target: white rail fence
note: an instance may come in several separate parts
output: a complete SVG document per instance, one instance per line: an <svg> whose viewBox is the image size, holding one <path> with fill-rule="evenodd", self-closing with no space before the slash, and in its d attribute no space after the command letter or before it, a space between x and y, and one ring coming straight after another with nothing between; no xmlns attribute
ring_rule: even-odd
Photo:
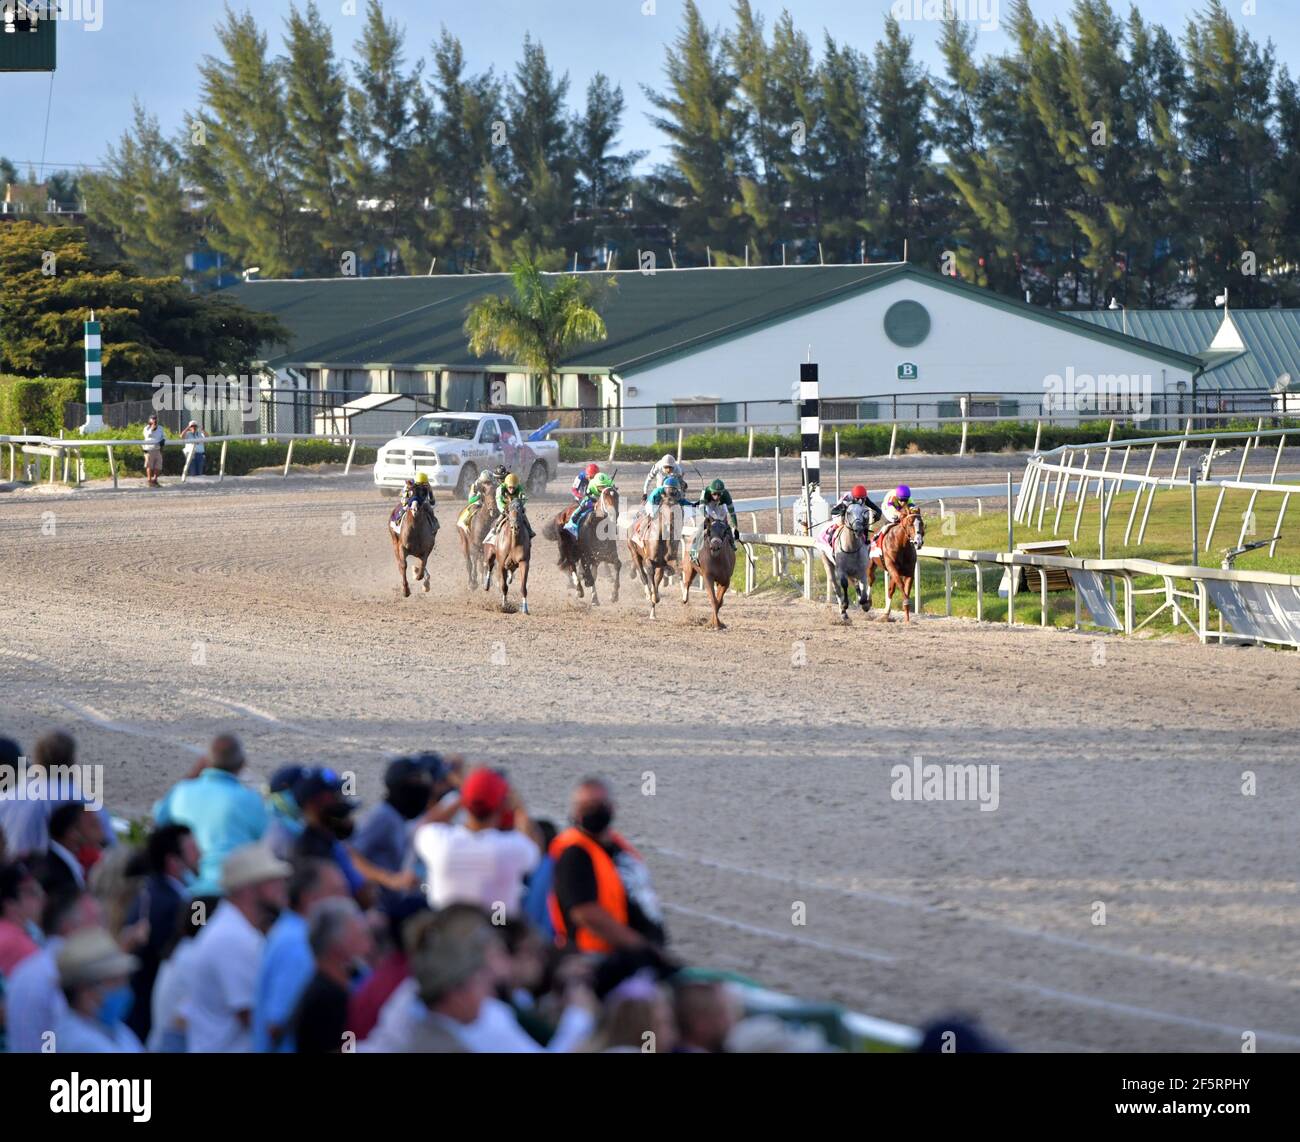
<svg viewBox="0 0 1300 1142"><path fill-rule="evenodd" d="M1008 581L1006 624L1015 625L1018 608L1031 620L1035 609L1040 627L1052 626L1048 584L1050 571L1066 571L1074 596L1074 627L1083 628L1085 618L1093 626L1132 635L1167 613L1176 629L1185 624L1201 642L1244 642L1300 648L1300 577L1271 572L1173 565L1139 558L1087 559L1026 553L951 549L926 545L921 549L913 585L913 606L917 616L925 612L926 563L942 565L943 615L953 616L954 566L968 565L975 573L977 621L985 621L985 572L991 569ZM751 594L758 582L756 547L772 548L773 577L784 577L789 556L798 553L804 564L802 588L806 600L815 597L815 567L822 567L827 603L835 598L830 570L816 548L816 539L801 535L741 532L744 555L744 594ZM1017 604L1020 580L1028 581L1036 577L1037 601ZM1135 614L1138 598L1153 595L1160 605L1139 622ZM1138 580L1157 580L1156 586L1142 586ZM1112 585L1120 587L1117 606Z"/></svg>
<svg viewBox="0 0 1300 1142"><path fill-rule="evenodd" d="M1273 494L1281 497L1269 547L1270 556L1274 555L1291 496L1300 491L1300 483L1278 482L1278 471L1288 437L1299 435L1293 430L1265 430L1260 419L1255 430L1193 435L1190 421L1182 434L1115 441L1112 436L1103 442L1065 445L1029 458L1013 514L1019 523L1033 523L1040 531L1050 510L1052 534L1058 536L1068 503L1074 501L1073 539L1078 540L1089 498L1099 504L1098 539L1103 556L1113 499L1121 487L1136 489L1123 535L1123 547L1143 542L1158 490L1184 489L1192 493L1203 484L1217 489L1217 499L1202 543L1195 494L1192 498L1193 549L1209 551L1228 491L1237 490L1251 492L1235 544L1240 547L1252 530L1260 494ZM1244 473L1251 455L1273 445L1271 471L1267 480L1247 480ZM1213 464L1241 447L1235 477L1212 480ZM1198 464L1182 466L1189 447L1206 449ZM1112 458L1118 456L1117 466L1112 467Z"/></svg>

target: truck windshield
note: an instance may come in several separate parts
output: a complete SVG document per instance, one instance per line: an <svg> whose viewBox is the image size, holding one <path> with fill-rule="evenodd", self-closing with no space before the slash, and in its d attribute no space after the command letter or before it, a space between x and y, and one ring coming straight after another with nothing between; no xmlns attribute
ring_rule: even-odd
<svg viewBox="0 0 1300 1142"><path fill-rule="evenodd" d="M456 439L473 440L479 421L472 419L461 419L432 416L427 416L419 419L408 428L403 435L444 437Z"/></svg>

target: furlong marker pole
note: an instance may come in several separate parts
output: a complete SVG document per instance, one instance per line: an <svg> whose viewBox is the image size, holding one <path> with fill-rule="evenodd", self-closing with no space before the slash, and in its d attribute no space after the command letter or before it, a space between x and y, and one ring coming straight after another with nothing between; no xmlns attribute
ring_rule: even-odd
<svg viewBox="0 0 1300 1142"><path fill-rule="evenodd" d="M820 411L818 365L812 361L800 364L800 423L802 460L807 472L807 487L820 488Z"/></svg>
<svg viewBox="0 0 1300 1142"><path fill-rule="evenodd" d="M85 383L86 409L87 419L81 429L82 433L97 431L103 428L103 410L101 357L102 347L100 322L95 321L93 309L89 320L84 323Z"/></svg>

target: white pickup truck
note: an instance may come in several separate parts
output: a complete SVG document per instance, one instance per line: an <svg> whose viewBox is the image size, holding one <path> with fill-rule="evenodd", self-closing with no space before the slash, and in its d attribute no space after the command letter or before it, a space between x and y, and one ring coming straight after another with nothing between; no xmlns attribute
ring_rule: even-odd
<svg viewBox="0 0 1300 1142"><path fill-rule="evenodd" d="M530 493L541 493L556 474L559 460L559 444L548 440L525 440L513 417L504 414L436 412L419 417L399 436L380 447L374 469L374 484L387 494L395 494L407 479L424 470L435 488L452 488L459 497L466 498L471 485L482 471L502 464L524 480Z"/></svg>

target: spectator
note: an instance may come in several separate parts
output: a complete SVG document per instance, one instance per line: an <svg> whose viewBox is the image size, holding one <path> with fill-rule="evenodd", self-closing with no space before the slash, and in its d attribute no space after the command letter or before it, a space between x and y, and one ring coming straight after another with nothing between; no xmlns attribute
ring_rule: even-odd
<svg viewBox="0 0 1300 1142"><path fill-rule="evenodd" d="M402 757L391 762L384 773L385 797L366 814L352 840L351 847L355 853L377 867L393 873L401 872L407 867L410 855L410 823L423 815L429 807L433 792L433 784L430 769L411 758Z"/></svg>
<svg viewBox="0 0 1300 1142"><path fill-rule="evenodd" d="M312 911L309 923L309 941L315 964L315 973L302 994L292 1020L295 1051L301 1054L336 1053L342 1051L347 1025L349 994L354 977L372 950L372 936L364 914L352 898L339 898L319 902Z"/></svg>
<svg viewBox="0 0 1300 1142"><path fill-rule="evenodd" d="M148 487L158 487L158 476L162 473L163 461L162 454L166 439L164 431L158 423L157 415L151 415L148 419L143 435L144 466Z"/></svg>
<svg viewBox="0 0 1300 1142"><path fill-rule="evenodd" d="M146 877L125 917L128 928L144 920L147 928L146 940L134 951L141 964L130 980L135 1000L127 1023L143 1043L149 1041L152 1018L152 995L165 949L173 943L178 924L178 916L188 900L190 884L196 877L200 854L191 830L182 823L157 827L147 839L143 853L137 856L132 871Z"/></svg>
<svg viewBox="0 0 1300 1142"><path fill-rule="evenodd" d="M38 922L45 900L45 894L34 874L24 863L16 862L0 868L0 977L8 977L21 962L38 950L40 931Z"/></svg>
<svg viewBox="0 0 1300 1142"><path fill-rule="evenodd" d="M502 775L482 767L468 774L462 786L460 802L468 815L464 824L449 824L430 819L415 832L414 847L426 869L428 899L436 910L454 902L472 903L490 912L501 910L507 916L519 915L524 877L537 866L541 851L529 834L531 826L523 806ZM498 827L505 810L514 814L514 829L504 832Z"/></svg>
<svg viewBox="0 0 1300 1142"><path fill-rule="evenodd" d="M587 1046L589 1051L611 1053L641 1052L670 1053L677 1048L677 1032L672 1009L660 984L649 971L637 973L616 987L606 999L599 1027Z"/></svg>
<svg viewBox="0 0 1300 1142"><path fill-rule="evenodd" d="M185 476L203 476L205 471L205 446L203 442L207 435L194 419L180 432L180 440L184 442L183 451L185 462Z"/></svg>
<svg viewBox="0 0 1300 1142"><path fill-rule="evenodd" d="M80 932L68 938L56 956L60 982L67 1005L54 1027L55 1050L62 1054L93 1053L139 1053L144 1048L124 1020L133 1000L128 977L138 964L135 957L123 951L104 929L96 928Z"/></svg>
<svg viewBox="0 0 1300 1142"><path fill-rule="evenodd" d="M348 1025L360 1041L366 1039L376 1026L381 1009L395 991L410 975L409 960L404 937L408 922L412 917L428 911L427 901L422 895L408 894L403 896L392 896L384 903L383 910L388 926L388 946L370 974L353 993L349 1005Z"/></svg>
<svg viewBox="0 0 1300 1142"><path fill-rule="evenodd" d="M599 778L588 778L577 787L570 802L573 825L558 836L549 850L555 860L554 887L549 899L552 922L560 945L574 944L580 951L606 953L617 948L633 948L648 944L661 948L667 942L662 916L646 866L634 848L611 827L615 807L608 786Z"/></svg>
<svg viewBox="0 0 1300 1142"><path fill-rule="evenodd" d="M539 863L527 880L522 907L523 914L547 943L554 943L555 933L549 910L548 898L553 887L555 859L550 856L550 848L558 834L556 826L549 819L539 818L534 822L542 854Z"/></svg>
<svg viewBox="0 0 1300 1142"><path fill-rule="evenodd" d="M45 853L48 845L48 822L53 811L61 805L83 799L77 780L75 740L64 731L54 730L43 735L37 741L33 757L26 762L25 776L19 768L21 750L11 739L0 739L0 768L11 769L16 783L21 779L26 787L21 797L16 788L9 795L0 799L0 823L6 835L11 860ZM112 846L116 841L108 814L93 810L104 846Z"/></svg>
<svg viewBox="0 0 1300 1142"><path fill-rule="evenodd" d="M462 1053L472 1050L464 1038L465 1030L478 1019L483 1004L493 989L493 977L488 958L491 950L500 943L483 914L472 908L453 909L433 916L427 930L427 936L413 960L415 991L420 1004L402 1049L410 1053Z"/></svg>
<svg viewBox="0 0 1300 1142"><path fill-rule="evenodd" d="M740 1016L739 1005L721 981L713 980L688 979L675 981L673 989L675 1018L680 1038L679 1049L686 1052L701 1053L720 1053L724 1050L727 1039Z"/></svg>
<svg viewBox="0 0 1300 1142"><path fill-rule="evenodd" d="M59 805L51 814L49 820L49 839L46 853L34 863L34 870L47 894L54 895L76 889L84 889L86 885L85 871L77 854L85 847L97 846L100 835L99 827L83 804L76 802Z"/></svg>
<svg viewBox="0 0 1300 1142"><path fill-rule="evenodd" d="M271 776L267 784L265 796L269 822L265 839L275 856L283 860L290 860L294 845L303 828L300 811L294 796L294 787L308 772L308 767L297 765L288 765L277 769Z"/></svg>
<svg viewBox="0 0 1300 1142"><path fill-rule="evenodd" d="M151 1029L147 1044L149 1051L157 1053L184 1053L187 1049L188 1004L193 987L194 953L197 947L195 938L204 927L204 919L219 903L219 897L194 899L177 911L175 928L163 949L151 1000Z"/></svg>
<svg viewBox="0 0 1300 1142"><path fill-rule="evenodd" d="M56 956L65 941L80 932L103 927L103 910L93 895L80 889L47 898L42 914L42 927L45 937L44 946L20 963L7 983L8 1049L10 1053L39 1053L46 1047L45 1035L53 1030L67 1005L60 987Z"/></svg>
<svg viewBox="0 0 1300 1142"><path fill-rule="evenodd" d="M308 859L298 863L287 884L288 908L281 913L268 933L257 977L253 1021L253 1049L259 1052L290 1052L294 1050L290 1028L293 1012L315 969L309 938L307 915L323 900L349 896L348 885L340 869L333 861Z"/></svg>
<svg viewBox="0 0 1300 1142"><path fill-rule="evenodd" d="M259 793L241 784L239 776L247 762L239 740L232 735L223 735L213 739L205 767L193 777L180 781L154 807L153 815L156 825L185 824L192 830L200 854L199 877L190 889L195 896L220 894L221 873L226 860L235 850L260 840L267 829L267 812Z"/></svg>
<svg viewBox="0 0 1300 1142"><path fill-rule="evenodd" d="M266 935L286 903L286 880L292 868L279 860L263 845L249 844L231 851L222 869L221 892L223 899L194 942L187 1040L190 1052L246 1052L252 1049L252 1019L258 973Z"/></svg>

